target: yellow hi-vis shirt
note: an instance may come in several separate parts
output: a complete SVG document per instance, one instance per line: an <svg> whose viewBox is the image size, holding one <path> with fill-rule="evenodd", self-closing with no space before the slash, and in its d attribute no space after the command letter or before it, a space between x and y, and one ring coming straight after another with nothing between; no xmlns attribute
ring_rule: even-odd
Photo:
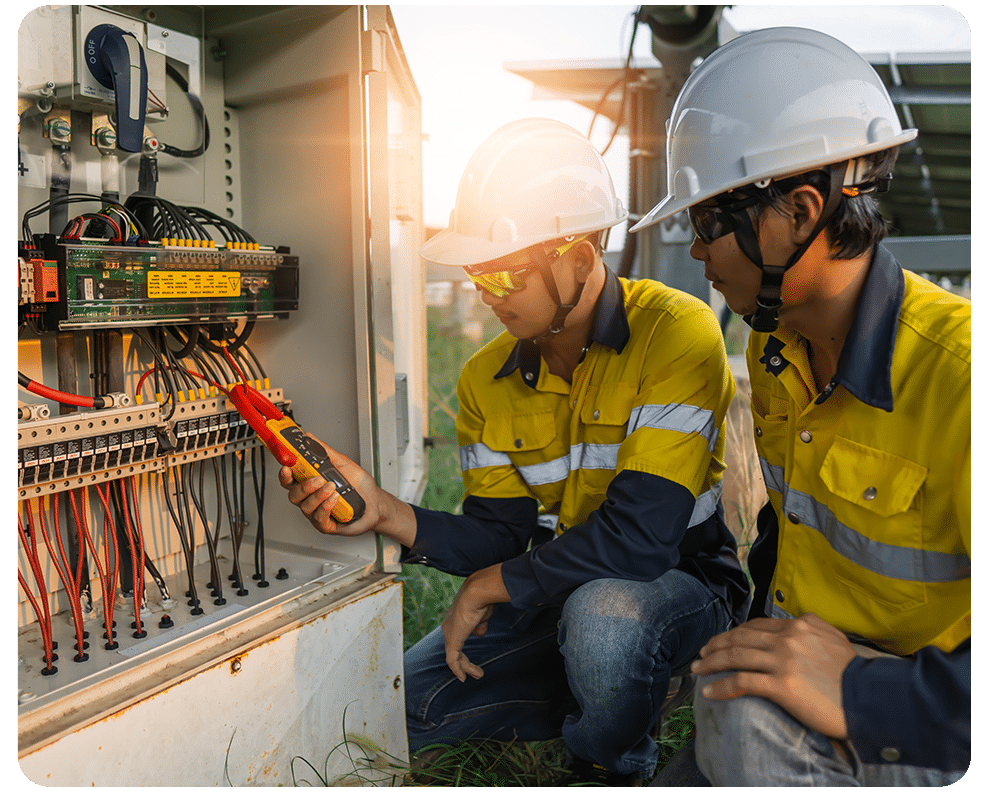
<svg viewBox="0 0 988 795"><path fill-rule="evenodd" d="M623 301L630 333L619 351L605 340L591 343L570 382L550 373L532 343L521 343L505 332L474 355L465 366L458 383L459 408L457 429L466 495L489 498L533 497L551 514L558 516L556 534L584 522L602 503L611 480L625 469L659 476L686 487L697 501L688 526L701 523L716 511L724 468L725 416L735 390L718 324L711 310L698 299L650 280L633 282L611 276L605 290L613 290L615 303Z"/></svg>
<svg viewBox="0 0 988 795"><path fill-rule="evenodd" d="M783 617L813 612L847 634L871 640L892 653L906 655L930 644L949 652L970 635L970 353L970 302L952 295L913 273L905 272L883 248L878 248L834 381L818 395L809 364L805 339L789 329L750 336L747 355L757 449L768 493L779 522L777 560L765 614Z"/></svg>

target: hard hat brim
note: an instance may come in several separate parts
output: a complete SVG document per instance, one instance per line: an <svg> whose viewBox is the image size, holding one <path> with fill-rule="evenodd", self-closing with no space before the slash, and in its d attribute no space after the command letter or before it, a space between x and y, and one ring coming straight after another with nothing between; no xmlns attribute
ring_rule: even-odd
<svg viewBox="0 0 988 795"><path fill-rule="evenodd" d="M797 164L785 174L771 173L746 175L743 179L686 197L679 197L669 194L635 224L629 231L635 232L661 222L692 206L726 192L747 186L763 179L779 179L819 169L835 162L833 157L807 161L801 164ZM868 146L862 146L847 152L843 152L841 160L849 160L904 144L916 138L919 130L910 128L893 137Z"/></svg>
<svg viewBox="0 0 988 795"><path fill-rule="evenodd" d="M523 250L559 238L585 234L612 227L626 220L628 215L622 207L615 221L604 226L592 224L585 228L568 229L551 237L541 236L533 238L496 243L484 238L460 234L448 229L441 231L428 240L420 249L420 256L427 261L442 266L457 267L481 265Z"/></svg>

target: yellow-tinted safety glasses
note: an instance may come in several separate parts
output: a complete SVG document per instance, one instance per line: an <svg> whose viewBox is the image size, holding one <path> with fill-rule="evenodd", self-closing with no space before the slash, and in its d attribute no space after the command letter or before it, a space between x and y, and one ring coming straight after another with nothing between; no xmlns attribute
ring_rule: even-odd
<svg viewBox="0 0 988 795"><path fill-rule="evenodd" d="M536 268L535 263L528 263L519 267L497 270L483 270L474 266L464 266L464 271L475 285L497 297L501 297L521 291L526 285L527 276ZM583 236L566 240L546 253L547 262L551 262L560 257L588 236Z"/></svg>

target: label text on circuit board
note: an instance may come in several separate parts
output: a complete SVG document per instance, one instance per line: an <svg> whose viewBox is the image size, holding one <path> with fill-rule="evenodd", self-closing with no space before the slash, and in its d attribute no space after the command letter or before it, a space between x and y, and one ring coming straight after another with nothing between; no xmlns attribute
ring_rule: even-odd
<svg viewBox="0 0 988 795"><path fill-rule="evenodd" d="M164 299L198 297L239 297L241 293L241 273L233 271L213 272L191 271L147 271L147 297L151 299L160 298Z"/></svg>

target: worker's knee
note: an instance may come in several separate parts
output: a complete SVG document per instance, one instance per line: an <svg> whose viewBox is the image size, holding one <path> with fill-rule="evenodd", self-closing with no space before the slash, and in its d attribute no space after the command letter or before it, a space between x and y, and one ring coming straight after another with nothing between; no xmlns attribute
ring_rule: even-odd
<svg viewBox="0 0 988 795"><path fill-rule="evenodd" d="M702 696L702 687L732 673L728 672L700 678L697 683L694 710L696 729L695 747L697 767L714 786L776 786L789 781L825 781L808 771L842 770L847 765L837 755L829 739L818 733L809 730L776 704L764 698L745 696L715 702Z"/></svg>
<svg viewBox="0 0 988 795"><path fill-rule="evenodd" d="M569 664L605 657L626 656L641 646L640 634L643 630L643 606L627 586L634 583L616 579L601 579L588 582L576 589L566 602L563 609L560 624L559 639L562 651Z"/></svg>

